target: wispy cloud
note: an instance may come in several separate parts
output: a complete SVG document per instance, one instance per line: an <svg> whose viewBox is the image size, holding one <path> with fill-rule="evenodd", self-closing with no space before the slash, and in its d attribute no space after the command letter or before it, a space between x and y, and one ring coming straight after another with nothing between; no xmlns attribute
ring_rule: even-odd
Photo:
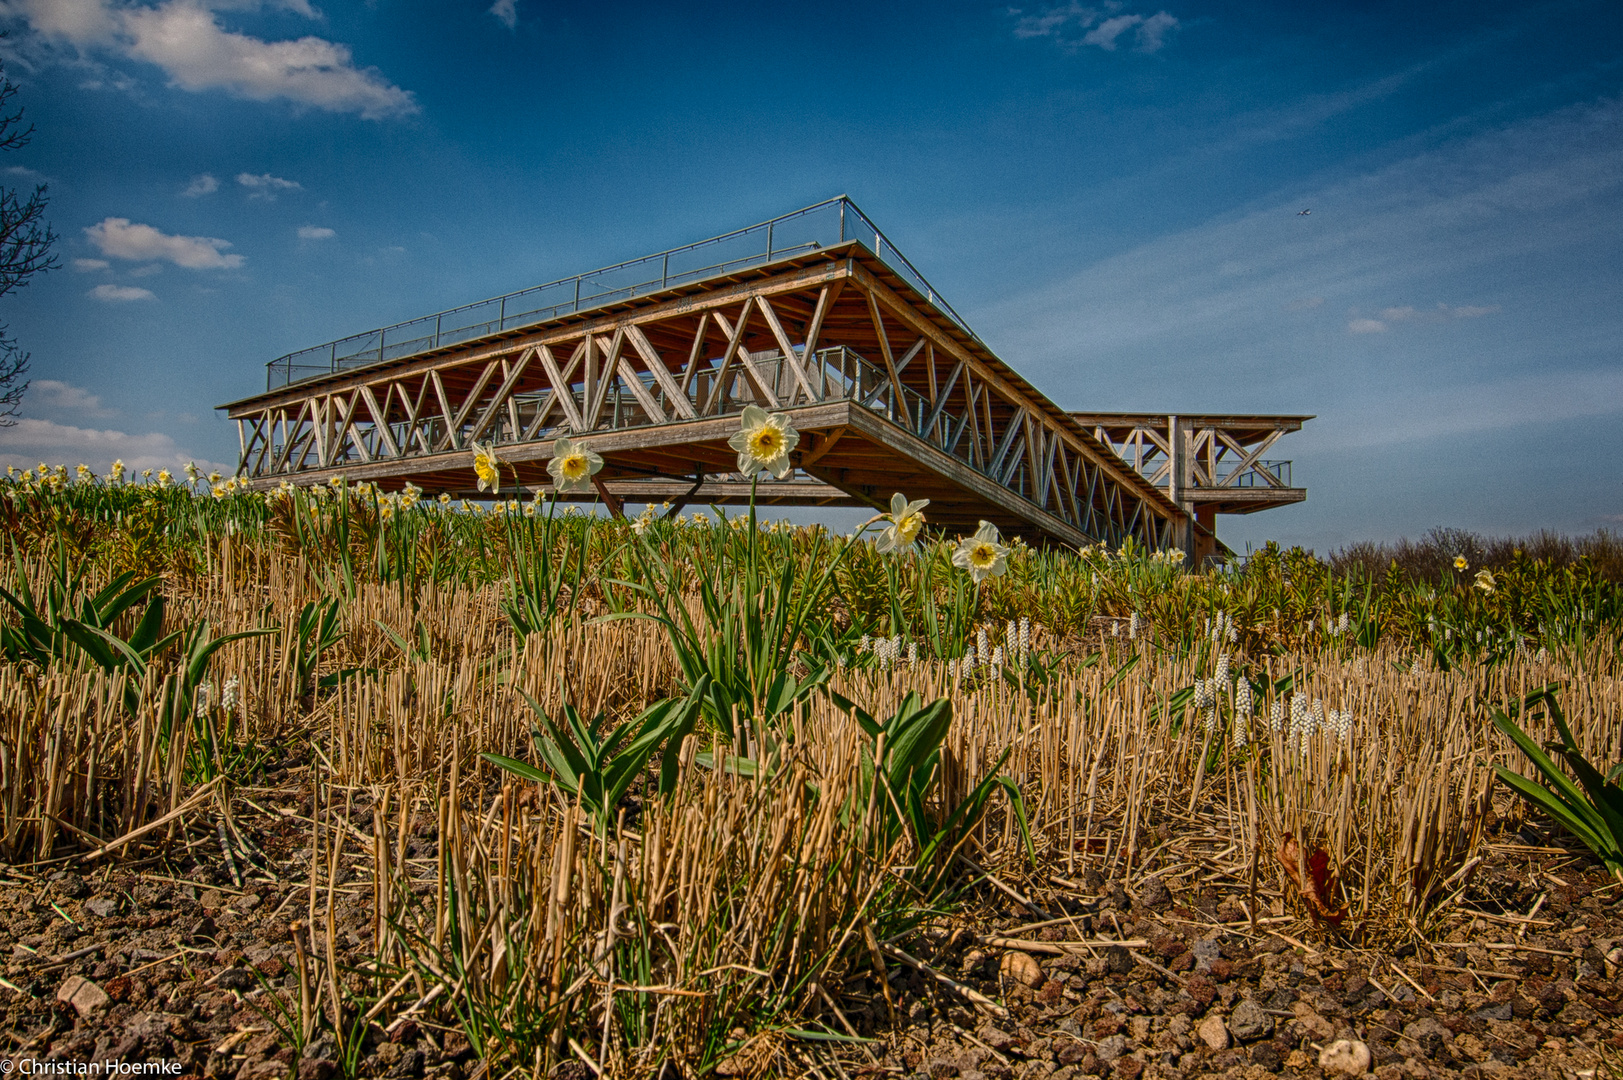
<svg viewBox="0 0 1623 1080"><path fill-rule="evenodd" d="M332 228L310 225L299 226L297 232L298 238L303 241L317 241L329 239L336 235Z"/></svg>
<svg viewBox="0 0 1623 1080"><path fill-rule="evenodd" d="M517 0L496 0L487 11L510 30L516 29L517 19Z"/></svg>
<svg viewBox="0 0 1623 1080"><path fill-rule="evenodd" d="M205 173L193 178L185 189L181 193L183 197L192 198L199 198L215 192L219 189L219 181L213 175Z"/></svg>
<svg viewBox="0 0 1623 1080"><path fill-rule="evenodd" d="M104 407L99 396L73 384L53 379L33 379L26 399L29 413L43 411L80 418L106 418L114 415L113 410Z"/></svg>
<svg viewBox="0 0 1623 1080"><path fill-rule="evenodd" d="M110 268L110 263L105 259L77 258L72 260L72 265L75 271L83 273L102 271Z"/></svg>
<svg viewBox="0 0 1623 1080"><path fill-rule="evenodd" d="M32 31L50 41L67 43L75 48L154 64L164 71L171 85L192 92L217 90L255 101L283 100L332 112L357 114L366 119L385 119L412 115L420 110L412 94L390 82L378 69L357 67L348 46L314 36L272 41L225 29L217 16L220 11L261 6L253 0L170 0L154 5L113 0L11 0L6 12L22 16ZM280 5L311 19L318 14L305 0L291 0Z"/></svg>
<svg viewBox="0 0 1623 1080"><path fill-rule="evenodd" d="M156 299L155 294L146 288L105 283L93 287L86 295L97 300L110 303L120 303Z"/></svg>
<svg viewBox="0 0 1623 1080"><path fill-rule="evenodd" d="M243 265L244 259L240 254L225 254L223 250L232 246L229 241L215 238L168 235L149 225L132 223L128 218L110 217L84 230L87 237L105 256L134 261L166 260L185 269L234 269Z"/></svg>
<svg viewBox="0 0 1623 1080"><path fill-rule="evenodd" d="M1074 51L1086 47L1096 47L1108 52L1116 51L1125 37L1130 36L1136 43L1136 52L1155 53L1165 46L1168 36L1181 26L1179 19L1163 10L1149 16L1122 11L1123 3L1110 0L1096 7L1073 1L1063 6L1047 7L1037 14L1026 14L1020 9L1010 9L1015 18L1014 35L1020 38L1047 38L1064 48Z"/></svg>
<svg viewBox="0 0 1623 1080"><path fill-rule="evenodd" d="M148 468L177 470L193 459L201 469L228 471L231 466L202 459L182 448L171 435L162 432L130 433L121 430L87 427L24 416L14 426L0 429L0 469L9 464L30 469L40 462L74 465L83 462L99 472L106 472L115 458L125 462L127 469L137 473Z"/></svg>
<svg viewBox="0 0 1623 1080"><path fill-rule="evenodd" d="M254 174L244 172L237 175L236 182L248 190L248 198L272 201L282 192L302 190L302 186L297 182L278 177L268 173Z"/></svg>
<svg viewBox="0 0 1623 1080"><path fill-rule="evenodd" d="M1623 413L1623 371L1603 368L1560 372L1537 372L1475 382L1451 381L1444 385L1410 387L1380 403L1380 422L1371 422L1366 403L1357 403L1336 422L1315 433L1316 450L1357 450L1462 436L1477 432L1500 431L1530 424L1568 422Z"/></svg>
<svg viewBox="0 0 1623 1080"><path fill-rule="evenodd" d="M1325 416L1300 438L1307 447L1329 437L1331 418L1372 444L1480 427L1440 404L1455 388L1474 386L1471 408L1503 427L1561 416L1623 415L1623 397L1594 372L1613 362L1623 320L1611 278L1574 269L1607 265L1623 242L1622 99L1583 104L1462 138L1314 190L1283 193L1259 206L1157 239L1089 266L1070 278L977 312L970 320L987 340L1039 386L1054 386L1061 404L1093 408L1314 412ZM1543 379L1559 390L1538 394L1538 410L1515 407Z"/></svg>
<svg viewBox="0 0 1623 1080"><path fill-rule="evenodd" d="M1451 307L1441 301L1433 309L1418 309L1411 305L1388 307L1379 312L1379 318L1359 317L1351 319L1348 324L1348 330L1356 334L1377 333L1386 332L1393 323L1439 324L1464 319L1472 319L1500 312L1500 305L1474 306L1468 305Z"/></svg>

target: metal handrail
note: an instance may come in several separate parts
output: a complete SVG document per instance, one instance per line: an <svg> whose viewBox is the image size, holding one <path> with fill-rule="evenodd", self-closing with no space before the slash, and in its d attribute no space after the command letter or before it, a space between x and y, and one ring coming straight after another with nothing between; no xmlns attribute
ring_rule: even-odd
<svg viewBox="0 0 1623 1080"><path fill-rule="evenodd" d="M1264 460L1258 459L1237 475L1223 483L1213 484L1193 483L1191 489L1203 491L1213 491L1236 488L1273 487L1260 474L1267 473L1286 488L1292 487L1292 470L1293 460ZM1139 471L1146 477L1157 477L1153 481L1158 487L1165 488L1168 484L1168 477L1162 473L1167 463L1165 456L1156 457L1152 462L1146 454L1146 459ZM1219 457L1217 471L1225 478L1237 463L1239 456L1235 455L1226 461Z"/></svg>
<svg viewBox="0 0 1623 1080"><path fill-rule="evenodd" d="M351 336L279 357L267 364L267 390L308 379L409 356L554 319L614 302L724 275L854 240L863 243L968 335L980 341L967 324L856 204L842 195L769 220L702 241ZM714 248L738 247L737 255Z"/></svg>

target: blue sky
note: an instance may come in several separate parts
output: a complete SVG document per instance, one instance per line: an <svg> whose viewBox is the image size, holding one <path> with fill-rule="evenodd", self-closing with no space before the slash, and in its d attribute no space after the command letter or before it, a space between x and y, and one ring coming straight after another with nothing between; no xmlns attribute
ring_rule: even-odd
<svg viewBox="0 0 1623 1080"><path fill-rule="evenodd" d="M318 4L305 0L0 0L6 65L38 130L32 145L0 162L0 183L48 182L63 268L0 302L0 315L35 358L23 424L0 433L0 462L234 463L235 431L211 409L263 387L263 363L300 347L712 235L845 192L865 209L995 350L1062 405L1072 408L1313 413L1319 418L1278 446L1310 493L1302 506L1220 521L1220 535L1239 548L1271 537L1320 549L1450 525L1498 533L1623 527L1623 9L1614 3L1158 3L802 5L563 5L538 1Z"/></svg>

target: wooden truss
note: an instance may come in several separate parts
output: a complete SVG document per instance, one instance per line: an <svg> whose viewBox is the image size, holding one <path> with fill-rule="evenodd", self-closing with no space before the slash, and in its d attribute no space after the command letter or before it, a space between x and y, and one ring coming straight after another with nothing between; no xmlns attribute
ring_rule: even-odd
<svg viewBox="0 0 1623 1080"><path fill-rule="evenodd" d="M1113 413L1072 413L1073 418L1153 484L1167 491L1172 500L1214 513L1249 513L1305 500L1306 490L1291 486L1290 461L1267 460L1264 456L1284 434L1299 430L1312 416Z"/></svg>
<svg viewBox="0 0 1623 1080"><path fill-rule="evenodd" d="M510 478L526 489L547 489L552 442L562 436L587 443L606 459L598 488L612 503L665 492L701 499L721 485L735 496L748 486L727 443L746 404L786 413L800 433L796 480L763 486L759 502L884 506L895 491L932 500L929 520L946 528L969 529L984 518L1013 534L1070 543L1138 541L1158 548L1177 544L1188 514L916 291L860 243L849 242L740 272L643 296L495 336L299 382L226 406L240 429L240 473L261 487L286 479L311 484L342 475L396 488L409 481L430 493L471 491L473 444L494 443Z"/></svg>

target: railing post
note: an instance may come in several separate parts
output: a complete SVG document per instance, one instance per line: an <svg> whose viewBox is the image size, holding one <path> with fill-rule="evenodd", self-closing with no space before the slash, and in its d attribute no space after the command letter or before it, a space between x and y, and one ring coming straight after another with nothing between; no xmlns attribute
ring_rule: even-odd
<svg viewBox="0 0 1623 1080"><path fill-rule="evenodd" d="M668 251L664 253L662 261L662 268L661 289L668 287L668 275L669 253Z"/></svg>
<svg viewBox="0 0 1623 1080"><path fill-rule="evenodd" d="M767 225L767 244L766 257L770 262L773 252L774 223L769 221Z"/></svg>

